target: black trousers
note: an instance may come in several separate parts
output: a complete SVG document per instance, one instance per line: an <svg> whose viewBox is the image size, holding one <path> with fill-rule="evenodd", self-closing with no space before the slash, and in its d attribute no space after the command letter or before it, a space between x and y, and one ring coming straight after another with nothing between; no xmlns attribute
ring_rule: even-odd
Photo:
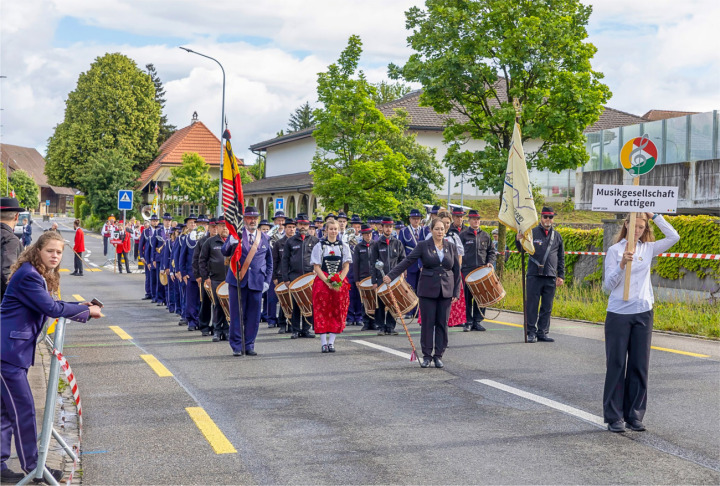
<svg viewBox="0 0 720 486"><path fill-rule="evenodd" d="M83 273L83 263L82 258L83 252L75 252L74 257L74 272L82 275Z"/></svg>
<svg viewBox="0 0 720 486"><path fill-rule="evenodd" d="M419 302L421 321L421 347L424 358L429 358L433 356L441 358L448 344L448 323L451 307L451 298L428 298L420 297Z"/></svg>
<svg viewBox="0 0 720 486"><path fill-rule="evenodd" d="M108 247L108 243L109 237L105 236L103 236L103 248L104 256L107 256Z"/></svg>
<svg viewBox="0 0 720 486"><path fill-rule="evenodd" d="M392 331L395 329L396 324L396 320L390 312L382 300L383 299L378 298L377 301L378 305L375 311L375 317L374 321L379 330Z"/></svg>
<svg viewBox="0 0 720 486"><path fill-rule="evenodd" d="M139 252L139 241L134 241L134 251L133 255L134 257L134 261L136 261L137 263Z"/></svg>
<svg viewBox="0 0 720 486"><path fill-rule="evenodd" d="M122 273L122 262L124 258L124 260L127 274L128 273L130 273L129 265L129 261L127 252L122 252L124 253L117 253L116 255L119 273Z"/></svg>
<svg viewBox="0 0 720 486"><path fill-rule="evenodd" d="M229 329L229 325L224 311L217 295L217 287L224 281L220 280L211 280L211 284L215 305L211 307L211 313L212 325L214 329L214 332L227 332ZM200 329L203 330L203 324L200 320ZM208 299L204 299L203 303ZM202 312L202 306L201 308L201 314Z"/></svg>
<svg viewBox="0 0 720 486"><path fill-rule="evenodd" d="M464 294L466 306L466 323L479 323L484 320L484 316L487 308L479 308L474 298L472 293L466 283L463 283L464 289Z"/></svg>
<svg viewBox="0 0 720 486"><path fill-rule="evenodd" d="M610 423L622 420L642 420L645 414L647 399L647 384L653 322L653 310L634 314L620 314L607 312L605 324L606 373L603 398L603 413L605 422Z"/></svg>
<svg viewBox="0 0 720 486"><path fill-rule="evenodd" d="M306 332L311 330L311 325L313 322L313 316L307 317L303 317L300 308L297 303L293 299L293 310L292 317L291 321L292 331L297 333Z"/></svg>
<svg viewBox="0 0 720 486"><path fill-rule="evenodd" d="M556 287L556 278L543 276L527 276L526 296L527 300L527 317L528 321L527 330L528 335L538 335L542 336L547 335L549 331L552 308ZM540 307L538 316L538 306Z"/></svg>
<svg viewBox="0 0 720 486"><path fill-rule="evenodd" d="M210 328L212 320L212 306L211 297L207 293L204 287L204 281L200 285L203 298L200 305L200 309L198 315L198 330L202 331L206 331ZM217 298L214 295L213 298ZM212 280L211 285L212 287Z"/></svg>

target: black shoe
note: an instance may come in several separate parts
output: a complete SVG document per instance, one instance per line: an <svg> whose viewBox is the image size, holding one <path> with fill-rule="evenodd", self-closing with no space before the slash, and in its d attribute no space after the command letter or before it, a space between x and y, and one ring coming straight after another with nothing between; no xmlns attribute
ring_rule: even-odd
<svg viewBox="0 0 720 486"><path fill-rule="evenodd" d="M70 275L74 276L78 274L78 272L76 271L73 272L68 275Z"/></svg>
<svg viewBox="0 0 720 486"><path fill-rule="evenodd" d="M479 323L473 323L472 328L473 330L478 331L486 331L486 328Z"/></svg>
<svg viewBox="0 0 720 486"><path fill-rule="evenodd" d="M538 335L537 337L537 341L542 342L553 342L556 341L552 338L551 338L546 335Z"/></svg>
<svg viewBox="0 0 720 486"><path fill-rule="evenodd" d="M256 356L259 354L256 351L252 350L247 350L245 353L246 355L251 356Z"/></svg>
<svg viewBox="0 0 720 486"><path fill-rule="evenodd" d="M615 433L621 433L626 431L624 424L622 420L621 420L614 422L607 425L608 430Z"/></svg>
<svg viewBox="0 0 720 486"><path fill-rule="evenodd" d="M220 342L221 340L221 336L219 332L218 332L213 335L212 342Z"/></svg>
<svg viewBox="0 0 720 486"><path fill-rule="evenodd" d="M64 474L65 473L61 470L50 468L49 467L47 468L53 478L59 483L62 479ZM47 484L43 478L40 479L34 478L33 481L36 484Z"/></svg>
<svg viewBox="0 0 720 486"><path fill-rule="evenodd" d="M536 336L534 335L528 335L527 339L527 343L535 343L537 340Z"/></svg>
<svg viewBox="0 0 720 486"><path fill-rule="evenodd" d="M643 423L639 420L632 420L624 422L630 430L641 432L639 431L645 431L646 429Z"/></svg>
<svg viewBox="0 0 720 486"><path fill-rule="evenodd" d="M379 330L379 328L374 324L370 324L368 327L369 330Z"/></svg>
<svg viewBox="0 0 720 486"><path fill-rule="evenodd" d="M298 339L299 337L299 333L295 332L294 331L291 335L291 339Z"/></svg>
<svg viewBox="0 0 720 486"><path fill-rule="evenodd" d="M151 300L152 298L151 296L147 296L147 295L140 300Z"/></svg>
<svg viewBox="0 0 720 486"><path fill-rule="evenodd" d="M315 338L315 333L312 331L305 331L307 332L303 333L302 337L307 338Z"/></svg>
<svg viewBox="0 0 720 486"><path fill-rule="evenodd" d="M394 330L389 331L389 333L388 334L396 336L399 334L397 331L393 329Z"/></svg>
<svg viewBox="0 0 720 486"><path fill-rule="evenodd" d="M366 323L361 329L360 331L365 331L370 330L370 328Z"/></svg>
<svg viewBox="0 0 720 486"><path fill-rule="evenodd" d="M221 341L228 341L228 334L224 332L222 332L220 337Z"/></svg>
<svg viewBox="0 0 720 486"><path fill-rule="evenodd" d="M195 327L188 327L188 331L194 331L199 330Z"/></svg>
<svg viewBox="0 0 720 486"><path fill-rule="evenodd" d="M430 365L431 359L429 358L424 358L421 364L421 367L424 368L428 368Z"/></svg>
<svg viewBox="0 0 720 486"><path fill-rule="evenodd" d="M240 351L234 351L233 354L233 356L241 356L244 354Z"/></svg>
<svg viewBox="0 0 720 486"><path fill-rule="evenodd" d="M435 367L438 368L442 368L445 366L439 357L433 357Z"/></svg>
<svg viewBox="0 0 720 486"><path fill-rule="evenodd" d="M183 320L182 320L178 322L178 326L183 326L187 324L187 321L183 322Z"/></svg>
<svg viewBox="0 0 720 486"><path fill-rule="evenodd" d="M9 469L4 469L6 470L2 470L0 478L1 478L3 482L6 482L14 484L21 480L26 476L22 473L18 473L13 471Z"/></svg>
<svg viewBox="0 0 720 486"><path fill-rule="evenodd" d="M329 352L328 347L328 345L322 345L321 348L321 353L327 353Z"/></svg>
<svg viewBox="0 0 720 486"><path fill-rule="evenodd" d="M205 330L203 330L201 334L204 337L206 337L210 335L211 333L209 331Z"/></svg>
<svg viewBox="0 0 720 486"><path fill-rule="evenodd" d="M285 326L280 326L279 331L278 329L278 334L285 334L286 332Z"/></svg>
<svg viewBox="0 0 720 486"><path fill-rule="evenodd" d="M467 332L471 331L471 324L469 323L465 323L463 326L463 332Z"/></svg>
<svg viewBox="0 0 720 486"><path fill-rule="evenodd" d="M275 328L276 326L276 324L273 324L269 323L268 326L268 328Z"/></svg>
<svg viewBox="0 0 720 486"><path fill-rule="evenodd" d="M383 330L378 330L377 335L379 336L383 336L387 333Z"/></svg>
<svg viewBox="0 0 720 486"><path fill-rule="evenodd" d="M336 351L333 344L328 344L328 351L331 353L335 353Z"/></svg>

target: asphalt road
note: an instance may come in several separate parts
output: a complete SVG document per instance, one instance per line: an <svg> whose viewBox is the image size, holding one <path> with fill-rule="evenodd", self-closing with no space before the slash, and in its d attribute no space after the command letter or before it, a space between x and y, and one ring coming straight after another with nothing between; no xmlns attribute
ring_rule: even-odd
<svg viewBox="0 0 720 486"><path fill-rule="evenodd" d="M68 325L65 353L76 375L83 402L83 484L433 484L720 484L720 343L663 334L654 335L650 369L647 432L609 433L601 423L605 361L601 326L554 319L551 330L556 343L523 344L519 315L502 314L486 325L488 332L452 332L443 370L422 368L406 359L410 348L404 335L383 337L349 328L336 340L336 354L320 354L320 339L291 339L262 324L256 347L258 357L233 357L227 342L215 343L177 325L177 319L163 308L142 300L144 275L114 274L110 268L103 268L102 241L97 235L87 235L88 260L102 269L77 278L63 273L61 291L65 300L98 298L105 303L104 319ZM190 413L206 414L218 430L202 433ZM173 376L159 376L140 355L153 355ZM65 252L62 267L72 270L72 252ZM108 326L118 326L131 339L124 339ZM413 337L419 345L419 328L412 324ZM63 231L70 242L72 231Z"/></svg>

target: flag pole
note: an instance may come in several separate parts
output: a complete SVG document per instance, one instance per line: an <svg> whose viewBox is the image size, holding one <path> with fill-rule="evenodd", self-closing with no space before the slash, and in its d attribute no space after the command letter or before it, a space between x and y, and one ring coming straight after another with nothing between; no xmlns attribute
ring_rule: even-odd
<svg viewBox="0 0 720 486"><path fill-rule="evenodd" d="M241 287L241 283L238 279L237 284L237 294L238 306L239 326L242 346L241 355L245 355L246 346L245 343L245 332L244 327L242 305ZM236 263L236 277L240 277L240 262L239 259ZM238 245L242 246L242 236L240 233L240 240L238 241Z"/></svg>
<svg viewBox="0 0 720 486"><path fill-rule="evenodd" d="M525 261L526 253L523 248L521 252L521 269L522 291L523 317L524 343L528 343L527 328L528 330L527 313L526 288L526 270ZM517 98L513 99L513 104L516 114L515 123L519 124L520 118L520 111L521 111L519 102Z"/></svg>

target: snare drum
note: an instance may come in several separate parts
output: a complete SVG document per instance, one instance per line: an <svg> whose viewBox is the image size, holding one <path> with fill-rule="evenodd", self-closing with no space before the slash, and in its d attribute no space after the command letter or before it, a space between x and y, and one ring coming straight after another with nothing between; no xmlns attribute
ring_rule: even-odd
<svg viewBox="0 0 720 486"><path fill-rule="evenodd" d="M290 320L292 316L292 298L289 290L285 283L281 281L275 288L275 292L278 298L282 311L287 319Z"/></svg>
<svg viewBox="0 0 720 486"><path fill-rule="evenodd" d="M389 285L383 284L377 288L377 294L394 317L398 319L412 311L418 304L418 298L411 287L401 275L392 281ZM398 315L390 294L394 296L400 310L400 314Z"/></svg>
<svg viewBox="0 0 720 486"><path fill-rule="evenodd" d="M212 291L212 287L209 281L206 280L203 284L203 286L206 292L210 299L210 301L214 306L215 304L214 297Z"/></svg>
<svg viewBox="0 0 720 486"><path fill-rule="evenodd" d="M366 314L372 318L374 318L374 314L377 307L377 290L372 288L372 277L367 277L359 282L359 293Z"/></svg>
<svg viewBox="0 0 720 486"><path fill-rule="evenodd" d="M488 307L498 302L504 298L506 293L496 274L492 265L489 264L478 268L469 273L465 279L465 281L479 307Z"/></svg>
<svg viewBox="0 0 720 486"><path fill-rule="evenodd" d="M309 273L299 277L290 283L289 289L290 293L300 309L303 316L308 317L312 316L312 288L314 280L317 276L313 273Z"/></svg>
<svg viewBox="0 0 720 486"><path fill-rule="evenodd" d="M216 289L216 293L220 304L225 314L228 324L231 320L230 318L229 297L229 285L224 281L220 283Z"/></svg>

